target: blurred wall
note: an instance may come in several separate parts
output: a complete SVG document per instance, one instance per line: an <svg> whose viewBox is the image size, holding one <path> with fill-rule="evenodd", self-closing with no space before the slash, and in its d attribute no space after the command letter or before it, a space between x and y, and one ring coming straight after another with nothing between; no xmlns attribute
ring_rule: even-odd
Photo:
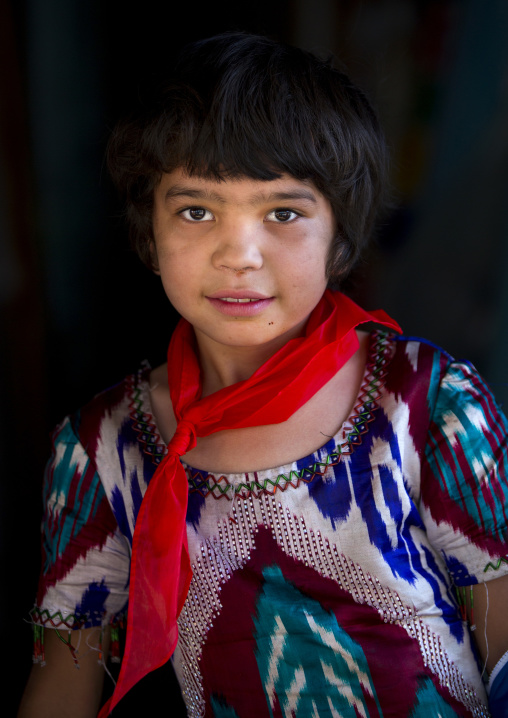
<svg viewBox="0 0 508 718"><path fill-rule="evenodd" d="M391 148L394 207L351 291L369 307L381 306L398 318L407 333L427 336L457 355L473 359L501 399L508 403L508 379L504 361L508 307L508 217L504 199L508 177L508 45L508 4L501 0L289 0L179 7L150 0L128 5L117 0L0 0L0 318L3 338L0 353L0 493L2 561L10 590L2 592L3 641L20 673L11 695L14 707L30 664L30 636L22 621L31 606L37 575L40 483L52 425L99 390L121 379L145 357L153 363L162 361L174 318L155 277L140 265L127 246L121 211L102 164L109 129L156 69L169 65L183 43L226 30L240 29L267 34L321 53L336 52L378 106Z"/></svg>

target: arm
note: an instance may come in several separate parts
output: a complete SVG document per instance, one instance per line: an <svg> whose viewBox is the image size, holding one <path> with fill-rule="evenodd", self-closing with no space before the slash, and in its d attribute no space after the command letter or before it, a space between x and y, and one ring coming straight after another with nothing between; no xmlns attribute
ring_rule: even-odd
<svg viewBox="0 0 508 718"><path fill-rule="evenodd" d="M432 416L425 454L425 479L422 483L422 502L430 510L426 520L427 532L433 544L441 550L455 585L459 587L470 585L465 591L466 607L470 624L477 626L472 634L477 645L481 667L480 671L485 679L494 670L490 686L489 705L492 715L498 718L508 718L508 674L500 661L508 650L508 622L505 615L508 602L507 546L508 532L506 509L508 497L508 422L497 406L489 389L471 366L460 362L452 362L447 367L432 402ZM484 583L485 571L495 569L497 576Z"/></svg>
<svg viewBox="0 0 508 718"><path fill-rule="evenodd" d="M468 620L476 625L473 635L480 654L482 664L490 674L497 663L508 649L508 574L483 584L473 585L473 611L468 600Z"/></svg>
<svg viewBox="0 0 508 718"><path fill-rule="evenodd" d="M33 666L19 709L18 718L95 718L99 709L105 670L98 660L99 653L95 650L88 650L88 645L95 646L98 641L98 628L80 630L79 669L77 669L69 650L62 642L54 629L45 629L45 651L47 664L43 667L37 664ZM109 632L105 630L103 649L107 655L109 643ZM77 647L78 631L71 638L73 647Z"/></svg>
<svg viewBox="0 0 508 718"><path fill-rule="evenodd" d="M476 627L473 633L484 668L490 676L500 660L508 654L508 620L506 614L506 610L508 606L508 574L487 583L474 585L472 592L473 606L468 599L468 619ZM497 666L493 683L491 678L489 685L490 692L489 705L493 718L508 718L508 675L505 657L503 662Z"/></svg>
<svg viewBox="0 0 508 718"><path fill-rule="evenodd" d="M99 647L99 624L107 625L111 618L123 613L126 601L129 570L129 548L112 512L98 473L68 419L55 431L53 453L46 469L44 489L43 551L42 568L36 605L31 612L32 622L44 627L45 666L35 665L32 670L19 711L19 718L86 718L96 716L101 697L105 668L98 663L99 653L88 646ZM77 649L80 669L76 669L70 650L59 637L68 640L68 626L74 627L71 637L72 646ZM109 642L109 630L104 630L104 641ZM102 646L107 654L107 643Z"/></svg>

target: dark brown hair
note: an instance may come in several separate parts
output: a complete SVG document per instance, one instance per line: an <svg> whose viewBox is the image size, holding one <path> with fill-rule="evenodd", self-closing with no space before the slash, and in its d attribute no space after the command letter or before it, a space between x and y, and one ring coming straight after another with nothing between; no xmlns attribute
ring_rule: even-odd
<svg viewBox="0 0 508 718"><path fill-rule="evenodd" d="M328 260L327 273L331 284L337 284L351 269L370 236L386 185L386 146L375 114L363 93L328 60L322 60L305 51L258 36L240 33L228 33L192 44L183 51L172 75L149 100L144 101L133 115L115 127L108 148L108 163L114 182L124 196L132 243L143 260L150 266L151 260L153 193L163 173L182 167L189 173L219 180L242 176L262 180L272 180L286 173L300 180L310 180L331 203L337 223L337 234Z"/></svg>

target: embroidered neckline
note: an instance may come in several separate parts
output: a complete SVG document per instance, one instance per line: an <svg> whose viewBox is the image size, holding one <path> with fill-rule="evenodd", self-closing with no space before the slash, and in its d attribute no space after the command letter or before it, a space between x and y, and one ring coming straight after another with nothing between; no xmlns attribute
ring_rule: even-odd
<svg viewBox="0 0 508 718"><path fill-rule="evenodd" d="M389 363L393 354L392 333L384 330L375 330L371 336L364 377L352 413L339 430L330 440L335 442L335 450L328 453L323 457L317 458L325 447L285 467L252 472L253 480L248 480L249 473L245 474L245 481L233 481L229 478L239 474L215 474L193 468L185 464L191 493L198 492L204 497L210 494L216 499L225 498L230 501L234 497L245 498L285 491L288 487L297 488L301 482L309 483L317 476L322 476L328 468L340 462L342 456L351 455L356 447L362 443L362 436L368 432L370 423L374 420L384 385ZM132 425L144 453L150 457L155 465L159 464L167 450L160 435L147 398L149 365L144 364L139 371L126 379ZM271 474L268 478L260 479L259 474ZM305 463L304 468L294 468L296 464ZM288 469L275 475L282 468Z"/></svg>
<svg viewBox="0 0 508 718"><path fill-rule="evenodd" d="M132 426L136 433L138 440L142 447L143 452L151 457L153 462L158 465L166 453L166 447L157 429L155 419L151 411L147 411L147 401L145 400L144 389L147 385L149 381L149 373L151 369L148 363L144 363L136 374L133 374L127 377L126 382L129 399L130 417L132 421Z"/></svg>

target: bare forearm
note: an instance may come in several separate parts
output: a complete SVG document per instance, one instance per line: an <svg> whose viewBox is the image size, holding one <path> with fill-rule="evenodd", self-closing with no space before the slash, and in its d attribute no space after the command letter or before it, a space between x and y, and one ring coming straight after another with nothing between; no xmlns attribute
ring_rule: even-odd
<svg viewBox="0 0 508 718"><path fill-rule="evenodd" d="M469 620L476 627L473 633L480 655L482 662L489 674L508 648L508 621L506 615L508 604L508 576L504 576L486 583L473 586L473 606L468 605Z"/></svg>
<svg viewBox="0 0 508 718"><path fill-rule="evenodd" d="M101 698L104 675L104 668L98 661L98 653L93 650L86 650L87 641L93 640L96 629L89 629L81 632L81 645L85 647L79 653L79 668L76 667L69 650L60 640L54 630L47 630L45 643L46 663L44 667L37 665L33 666L19 709L18 718L96 718Z"/></svg>

